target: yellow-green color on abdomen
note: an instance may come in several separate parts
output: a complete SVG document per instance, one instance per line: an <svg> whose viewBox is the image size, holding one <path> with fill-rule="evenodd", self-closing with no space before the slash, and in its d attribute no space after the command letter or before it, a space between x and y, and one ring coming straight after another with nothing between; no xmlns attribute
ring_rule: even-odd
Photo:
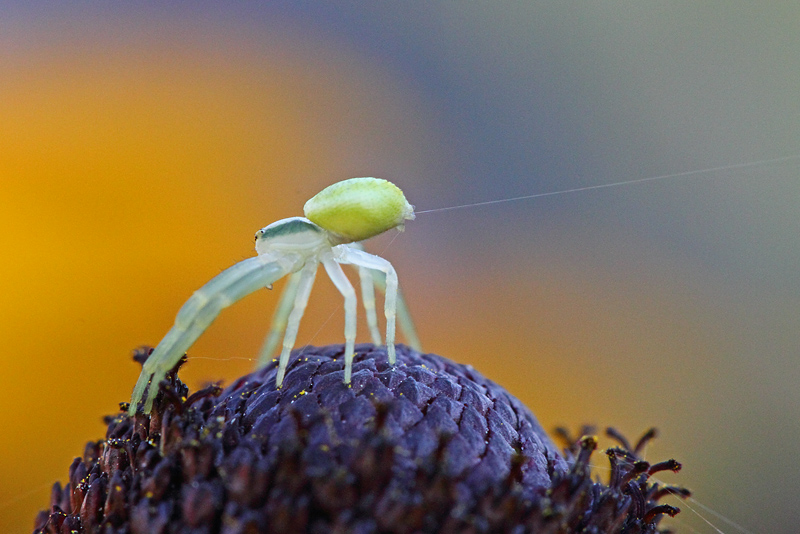
<svg viewBox="0 0 800 534"><path fill-rule="evenodd" d="M374 178L352 178L329 186L309 200L303 208L307 218L322 228L342 238L342 242L362 241L396 227L402 228L404 221L414 219L413 207L408 202L400 188L385 180Z"/></svg>

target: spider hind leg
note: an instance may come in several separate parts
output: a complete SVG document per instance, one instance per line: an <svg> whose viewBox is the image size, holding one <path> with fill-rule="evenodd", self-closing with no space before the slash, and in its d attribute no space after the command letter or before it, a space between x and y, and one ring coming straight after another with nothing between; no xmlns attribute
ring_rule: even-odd
<svg viewBox="0 0 800 534"><path fill-rule="evenodd" d="M382 258L347 245L340 245L333 247L334 259L340 263L351 264L369 269L381 271L386 277L386 288L384 308L386 320L386 341L387 353L390 365L394 365L396 360L395 349L395 327L398 285L397 274L390 262Z"/></svg>

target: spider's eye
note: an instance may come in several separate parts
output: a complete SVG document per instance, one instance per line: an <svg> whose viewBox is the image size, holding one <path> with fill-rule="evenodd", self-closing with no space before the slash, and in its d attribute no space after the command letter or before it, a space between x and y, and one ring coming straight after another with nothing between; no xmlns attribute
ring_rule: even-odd
<svg viewBox="0 0 800 534"><path fill-rule="evenodd" d="M256 241L263 236L263 230L260 230L255 233L255 239Z"/></svg>

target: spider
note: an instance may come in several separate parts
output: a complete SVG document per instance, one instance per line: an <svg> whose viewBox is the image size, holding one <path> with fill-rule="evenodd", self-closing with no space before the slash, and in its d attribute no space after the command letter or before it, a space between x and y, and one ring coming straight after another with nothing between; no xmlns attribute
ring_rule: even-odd
<svg viewBox="0 0 800 534"><path fill-rule="evenodd" d="M398 187L385 180L374 178L352 178L331 185L310 199L304 206L305 217L293 217L277 221L259 230L255 236L257 256L239 262L213 278L191 296L178 312L173 326L147 359L133 391L129 412L133 416L137 411L150 412L161 381L224 308L288 275L289 279L274 314L271 328L258 360L258 367L267 365L275 351L280 333L285 330L275 386L281 387L298 330L315 278L318 264L322 263L328 275L344 298L345 318L345 359L344 382L350 384L354 351L357 307L355 291L339 264L350 264L358 267L363 302L373 343L380 346L381 339L377 324L373 284L385 291L386 345L390 366L395 363L395 318L399 317L401 327L410 345L418 348L419 344L402 297L399 293L397 275L392 265L381 257L366 253L358 242L395 228L403 230L405 220L415 219L414 210Z"/></svg>

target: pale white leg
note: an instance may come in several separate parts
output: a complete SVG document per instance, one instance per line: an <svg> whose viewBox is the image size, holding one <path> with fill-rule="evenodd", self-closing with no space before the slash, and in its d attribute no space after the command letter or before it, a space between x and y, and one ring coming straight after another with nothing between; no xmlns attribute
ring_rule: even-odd
<svg viewBox="0 0 800 534"><path fill-rule="evenodd" d="M374 285L372 273L369 269L358 266L358 270L360 281L362 300L366 315L368 325L373 344L377 346L383 344L378 326L375 303L375 298Z"/></svg>
<svg viewBox="0 0 800 534"><path fill-rule="evenodd" d="M398 284L397 275L391 263L384 259L345 245L338 245L332 249L335 260L341 263L347 263L383 272L386 276L385 313L386 319L386 341L387 353L390 365L394 365L396 360L395 351L395 325Z"/></svg>
<svg viewBox="0 0 800 534"><path fill-rule="evenodd" d="M281 336L285 330L288 318L293 306L301 276L299 272L291 274L287 281L280 299L272 318L270 330L261 349L257 363L255 368L259 369L267 365L271 360L280 342Z"/></svg>
<svg viewBox="0 0 800 534"><path fill-rule="evenodd" d="M325 257L322 262L330 278L344 298L345 318L345 364L344 383L349 384L351 380L356 330L357 306L355 290L338 264L329 257Z"/></svg>
<svg viewBox="0 0 800 534"><path fill-rule="evenodd" d="M276 380L276 387L281 388L282 384L288 365L290 353L295 343L300 323L308 302L315 278L318 265L316 261L309 260L305 265L300 272L300 277L292 311L289 316L284 337L283 345L279 361L279 365Z"/></svg>
<svg viewBox="0 0 800 534"><path fill-rule="evenodd" d="M274 282L289 273L295 266L292 262L282 261L273 261L263 256L258 256L243 261L227 269L215 277L191 296L177 314L175 324L156 347L145 363L132 395L129 414L134 415L138 410L140 402L144 401L142 411L149 414L160 383L196 340L207 328L224 308L253 292Z"/></svg>
<svg viewBox="0 0 800 534"><path fill-rule="evenodd" d="M401 288L398 285L396 306L397 316L397 321L400 329L407 344L415 350L419 351L423 350L413 321L408 307L403 296ZM372 271L375 286L382 292L385 293L386 289L385 275L379 271Z"/></svg>
<svg viewBox="0 0 800 534"><path fill-rule="evenodd" d="M408 307L403 297L401 289L398 286L396 306L396 314L400 329L407 344L414 349L418 351L422 350L418 335ZM375 287L385 294L386 290L386 277L383 272L375 270L376 271L369 271ZM364 247L360 242L348 244L349 248L363 251ZM363 289L364 280L362 276L362 291L365 309L367 308L367 296ZM376 335L373 335L373 344L380 345L381 341L375 341ZM368 323L370 320L370 311L367 309L367 315ZM359 274L364 268L359 267ZM376 337L380 339L379 332ZM374 311L374 304L372 308Z"/></svg>

